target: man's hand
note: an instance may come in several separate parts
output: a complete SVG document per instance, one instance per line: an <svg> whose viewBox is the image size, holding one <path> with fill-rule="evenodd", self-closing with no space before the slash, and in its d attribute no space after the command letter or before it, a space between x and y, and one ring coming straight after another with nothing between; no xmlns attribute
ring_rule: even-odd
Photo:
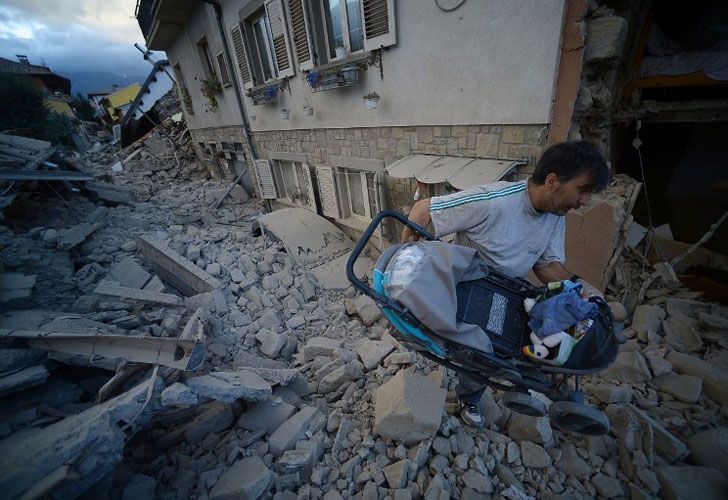
<svg viewBox="0 0 728 500"><path fill-rule="evenodd" d="M418 201L413 206L408 217L410 221L414 222L422 227L426 227L430 222L430 199L426 198ZM401 243L405 243L409 242L411 237L415 241L419 240L420 236L410 229L409 227L405 226L402 233L401 239Z"/></svg>
<svg viewBox="0 0 728 500"><path fill-rule="evenodd" d="M570 279L575 274L566 269L561 262L556 261L550 263L546 266L534 267L533 271L536 276L542 283L547 284L551 282L556 282ZM576 281L582 285L584 290L589 294L598 296L604 299L602 292L585 280L581 279Z"/></svg>

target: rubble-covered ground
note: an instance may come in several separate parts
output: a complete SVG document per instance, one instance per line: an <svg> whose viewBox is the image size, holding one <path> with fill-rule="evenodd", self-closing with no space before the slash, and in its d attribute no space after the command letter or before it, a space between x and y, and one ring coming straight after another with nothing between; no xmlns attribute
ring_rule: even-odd
<svg viewBox="0 0 728 500"><path fill-rule="evenodd" d="M608 413L612 431L606 436L586 437L553 429L547 416L536 418L512 412L501 403L499 391L487 390L480 404L488 424L481 430L466 427L457 416L454 373L401 347L372 301L349 290L325 290L270 237L254 232L255 217L263 208L239 189L218 209L210 208L229 184L208 179L204 167L195 161L183 125L167 123L121 155L108 146L96 146L81 162L109 184L129 190L130 201L111 203L82 193L60 197L41 189L17 199L0 231L1 272L36 276L32 294L14 298L32 309L4 311L0 328L35 331L177 338L199 325L205 332L205 359L199 370L188 372L131 362L109 367L96 358L70 360L59 353L25 349L11 342L0 351L0 434L4 453L0 463L0 486L10 499L48 482L50 497L202 499L255 498L390 498L394 499L499 498L726 498L728 487L728 345L728 312L724 306L703 302L681 286L657 280L637 310L623 312L628 340L611 369L580 380L589 403ZM158 241L217 287L201 293L182 293L163 278L141 249L139 237ZM122 382L99 404L98 392L116 372ZM632 264L632 282L637 288L649 273L641 264ZM119 173L110 166L140 149ZM178 297L179 305L161 305L169 294ZM143 301L128 290L147 291ZM120 294L107 294L109 284Z"/></svg>

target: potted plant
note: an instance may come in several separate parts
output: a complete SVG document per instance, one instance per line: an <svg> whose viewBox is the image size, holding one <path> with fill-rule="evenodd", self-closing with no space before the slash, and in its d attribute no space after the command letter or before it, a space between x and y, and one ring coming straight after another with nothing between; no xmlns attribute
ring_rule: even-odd
<svg viewBox="0 0 728 500"><path fill-rule="evenodd" d="M344 67L341 71L342 75L344 79L347 83L356 82L357 80L358 72L359 68L355 66Z"/></svg>
<svg viewBox="0 0 728 500"><path fill-rule="evenodd" d="M282 108L280 111L280 115L281 119L286 120L290 119L289 118L289 110L285 108Z"/></svg>
<svg viewBox="0 0 728 500"><path fill-rule="evenodd" d="M378 108L378 104L380 97L378 93L371 91L373 92L369 92L362 97L366 105L367 109L372 110Z"/></svg>
<svg viewBox="0 0 728 500"><path fill-rule="evenodd" d="M222 93L222 86L220 82L214 77L210 77L206 79L201 79L201 85L200 89L202 94L208 99L210 107L212 111L217 111L218 107L217 96L218 94Z"/></svg>

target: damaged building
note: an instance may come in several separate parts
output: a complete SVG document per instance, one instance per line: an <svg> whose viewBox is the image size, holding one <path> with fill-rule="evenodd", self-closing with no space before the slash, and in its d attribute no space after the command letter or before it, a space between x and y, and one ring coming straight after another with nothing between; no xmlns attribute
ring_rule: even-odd
<svg viewBox="0 0 728 500"><path fill-rule="evenodd" d="M165 50L136 97L126 95L129 138L97 142L81 155L17 135L0 134L0 317L0 485L3 498L198 499L369 499L700 498L722 500L728 490L728 309L719 271L725 269L722 131L722 76L715 68L677 65L686 48L714 54L724 26L719 2L697 2L688 13L676 2L577 1L315 0L200 1L138 0L135 15L150 50ZM479 404L486 425L478 430L461 421L455 371L411 350L372 298L357 292L342 271L357 240L379 210L409 211L415 200L501 179L525 179L549 144L580 137L594 141L610 160L614 179L590 204L567 214L567 266L601 288L625 341L609 368L579 378L585 401L609 420L603 435L568 432L546 413L527 415L503 385L485 390ZM398 240L397 227L380 231L354 274L365 277L381 249ZM174 78L178 99L153 100ZM707 59L693 54L687 58L700 66ZM544 409L553 401L533 393ZM675 29L680 19L694 30Z"/></svg>

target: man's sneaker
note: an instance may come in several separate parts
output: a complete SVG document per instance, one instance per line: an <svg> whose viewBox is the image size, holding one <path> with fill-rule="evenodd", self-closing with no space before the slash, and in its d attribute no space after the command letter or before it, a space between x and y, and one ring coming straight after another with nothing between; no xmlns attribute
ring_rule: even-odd
<svg viewBox="0 0 728 500"><path fill-rule="evenodd" d="M484 423L484 419L482 415L478 404L470 402L462 402L463 407L460 414L461 417L466 424L477 428L481 428Z"/></svg>

